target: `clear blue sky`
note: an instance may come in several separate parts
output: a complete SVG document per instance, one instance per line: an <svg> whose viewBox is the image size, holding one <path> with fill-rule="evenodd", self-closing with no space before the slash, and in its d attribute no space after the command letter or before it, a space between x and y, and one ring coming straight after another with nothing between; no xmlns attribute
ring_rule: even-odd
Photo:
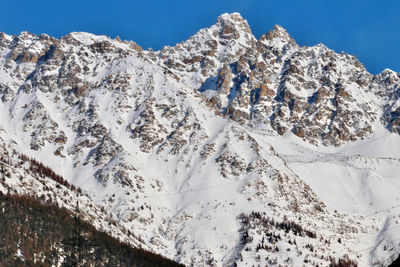
<svg viewBox="0 0 400 267"><path fill-rule="evenodd" d="M18 34L22 31L26 30L36 34L46 33L58 38L72 31L85 31L114 37L119 36L125 40L132 40L145 48L151 47L158 50L164 45L173 45L186 39L202 28L212 26L221 13L238 11L247 19L253 32L257 38L277 24L282 25L300 45L311 45L322 43L338 52L343 51L356 55L369 71L375 74L388 67L400 73L400 1L394 0L363 0L334 0L299 0L295 1L283 0L208 0L198 1L180 0L172 1L144 0L140 1L128 0L79 0L3 0L0 9L0 31L10 34Z"/></svg>

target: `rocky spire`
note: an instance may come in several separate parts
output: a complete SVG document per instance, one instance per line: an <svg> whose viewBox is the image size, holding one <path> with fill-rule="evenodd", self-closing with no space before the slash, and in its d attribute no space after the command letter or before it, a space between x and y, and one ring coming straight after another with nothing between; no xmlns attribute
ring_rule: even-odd
<svg viewBox="0 0 400 267"><path fill-rule="evenodd" d="M296 42L295 41L284 28L278 25L275 25L274 28L267 33L262 35L258 41L260 45L269 49L270 48L274 48L274 50L278 49L276 50L282 51L283 48L288 46L293 47L298 46Z"/></svg>
<svg viewBox="0 0 400 267"><path fill-rule="evenodd" d="M250 36L252 36L251 30L247 22L239 13L235 12L230 14L226 13L219 16L217 22L216 26L220 28L220 34L219 32L220 37L227 39L239 39L242 35L246 35L246 33Z"/></svg>
<svg viewBox="0 0 400 267"><path fill-rule="evenodd" d="M274 28L267 33L263 35L265 39L272 41L272 40L279 39L284 40L288 42L295 43L294 39L293 39L283 27L279 25L275 25Z"/></svg>

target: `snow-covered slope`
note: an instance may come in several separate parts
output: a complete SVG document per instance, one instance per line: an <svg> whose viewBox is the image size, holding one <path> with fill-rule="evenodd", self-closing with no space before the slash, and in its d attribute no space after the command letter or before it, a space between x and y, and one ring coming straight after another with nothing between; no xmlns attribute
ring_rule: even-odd
<svg viewBox="0 0 400 267"><path fill-rule="evenodd" d="M201 30L188 40L173 47L165 47L160 51L143 50L135 43L84 33L72 33L58 40L46 35L37 36L24 32L18 36L0 35L0 133L4 149L29 156L43 163L85 193L86 212L95 225L136 246L140 245L187 265L289 265L328 265L339 260L357 263L361 266L380 264L388 265L400 252L399 147L399 101L400 75L388 70L376 76L370 74L355 57L344 53L338 54L322 45L301 48L282 27L277 26L258 40L252 35L249 25L238 13L220 15L215 25ZM34 183L35 175L25 174L24 165L13 164L10 177L3 179L2 189L39 196L43 190L18 181L18 172ZM78 197L73 194L61 203L72 208ZM56 188L48 186L49 190L58 195ZM41 184L54 183L45 179Z"/></svg>

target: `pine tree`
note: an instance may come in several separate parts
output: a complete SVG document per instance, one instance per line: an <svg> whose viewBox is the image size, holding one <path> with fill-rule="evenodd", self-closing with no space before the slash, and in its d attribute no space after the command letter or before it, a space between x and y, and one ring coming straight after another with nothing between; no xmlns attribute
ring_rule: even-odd
<svg viewBox="0 0 400 267"><path fill-rule="evenodd" d="M79 217L80 210L79 207L79 202L77 201L76 203L74 219L74 226L72 232L72 237L63 242L66 248L66 252L68 253L69 251L69 255L67 255L65 264L68 266L81 266L82 261L83 239L81 233L81 223Z"/></svg>
<svg viewBox="0 0 400 267"><path fill-rule="evenodd" d="M81 264L82 259L83 239L81 233L81 225L79 217L80 210L79 207L79 202L77 201L76 203L74 221L74 253L76 260L76 266L80 266Z"/></svg>

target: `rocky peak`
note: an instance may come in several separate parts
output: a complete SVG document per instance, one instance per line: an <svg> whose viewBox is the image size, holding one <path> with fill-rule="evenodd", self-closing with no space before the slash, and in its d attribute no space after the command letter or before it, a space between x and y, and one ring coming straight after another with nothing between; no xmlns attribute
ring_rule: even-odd
<svg viewBox="0 0 400 267"><path fill-rule="evenodd" d="M13 38L13 37L2 32L0 32L0 45L1 47L5 47L9 46L9 45L11 42Z"/></svg>
<svg viewBox="0 0 400 267"><path fill-rule="evenodd" d="M295 43L294 39L290 36L286 29L279 25L275 25L274 28L264 35L267 40L271 40L271 41L278 38L284 40Z"/></svg>
<svg viewBox="0 0 400 267"><path fill-rule="evenodd" d="M251 30L247 22L248 21L243 19L243 18L239 13L235 12L230 14L226 13L222 15L218 18L216 26L220 28L220 31L219 36L226 39L238 39L243 35L247 34L251 36L252 36Z"/></svg>
<svg viewBox="0 0 400 267"><path fill-rule="evenodd" d="M261 47L267 50L272 50L275 54L280 55L283 51L288 49L289 48L297 48L298 46L295 41L284 28L278 25L275 25L274 28L265 34L261 36L258 42Z"/></svg>
<svg viewBox="0 0 400 267"><path fill-rule="evenodd" d="M253 35L246 20L243 19L239 13L233 13L231 14L224 14L220 16L215 24L208 28L202 29L187 40L178 44L173 47L165 47L160 51L155 53L160 58L160 63L171 70L181 72L181 74L199 72L203 78L209 78L209 75L217 75L223 64L232 64L238 60L246 53L251 50L255 49L256 39ZM196 86L201 86L201 83L197 84L199 79L195 79ZM194 76L187 78L192 79Z"/></svg>
<svg viewBox="0 0 400 267"><path fill-rule="evenodd" d="M20 40L35 39L38 37L38 36L34 34L27 31L25 31L21 32L18 36L19 41Z"/></svg>
<svg viewBox="0 0 400 267"><path fill-rule="evenodd" d="M61 40L65 41L68 43L79 45L88 45L92 44L97 41L108 39L110 39L108 37L104 36L97 36L93 34L85 32L71 32L65 36L61 37Z"/></svg>
<svg viewBox="0 0 400 267"><path fill-rule="evenodd" d="M392 85L397 82L397 83L400 82L400 73L396 73L396 72L390 69L386 69L381 72L381 73L377 75L377 79L387 84Z"/></svg>
<svg viewBox="0 0 400 267"><path fill-rule="evenodd" d="M400 90L400 73L397 73L392 70L388 69L385 69L380 73L373 77L373 82L370 86L370 88L374 93L383 98L388 100L390 99L394 99L399 98L395 95L397 95L399 90Z"/></svg>
<svg viewBox="0 0 400 267"><path fill-rule="evenodd" d="M400 73L397 73L390 69L386 69L374 77L374 80L371 86L373 92L382 99L384 104L383 107L384 113L383 111L382 122L385 124L386 128L392 132L400 134Z"/></svg>

